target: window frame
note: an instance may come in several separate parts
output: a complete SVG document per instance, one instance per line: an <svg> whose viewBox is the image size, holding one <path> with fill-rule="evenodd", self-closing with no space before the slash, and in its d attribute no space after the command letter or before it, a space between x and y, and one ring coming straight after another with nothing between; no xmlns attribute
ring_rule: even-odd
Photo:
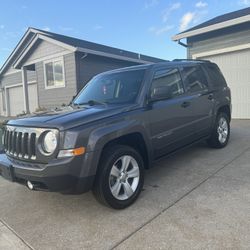
<svg viewBox="0 0 250 250"><path fill-rule="evenodd" d="M62 88L66 87L65 78L65 68L64 57L56 57L58 58L54 58L49 60L43 61L44 80L45 88L46 89L51 89ZM47 77L46 68L46 64L50 63L55 64L53 63L57 62L60 61L62 62L62 72L63 80L63 84L58 86L52 85L54 86L48 86L47 83ZM53 76L54 74L54 66L53 68Z"/></svg>
<svg viewBox="0 0 250 250"><path fill-rule="evenodd" d="M205 74L204 70L201 65L184 65L186 66L181 66L180 70L183 84L185 91L186 94L196 94L196 93L209 91L210 88L206 73ZM192 68L190 67L195 68L201 71L204 77L205 81L203 85L207 86L206 87L196 91L193 91L193 92L189 90L187 85L185 84L184 69L188 68Z"/></svg>
<svg viewBox="0 0 250 250"><path fill-rule="evenodd" d="M152 76L152 77L149 88L148 95L150 98L151 94L153 83L154 80L157 72L165 70L167 71L168 70L172 70L176 69L178 73L180 78L181 84L183 91L184 92L180 94L172 97L170 98L165 98L157 101L161 101L172 100L178 98L186 94L186 90L184 84L182 75L178 66L174 67L163 67L154 69Z"/></svg>

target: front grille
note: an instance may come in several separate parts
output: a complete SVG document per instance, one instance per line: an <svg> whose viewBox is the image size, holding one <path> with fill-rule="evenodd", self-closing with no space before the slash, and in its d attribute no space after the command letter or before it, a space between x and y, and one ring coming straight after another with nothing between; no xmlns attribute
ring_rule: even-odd
<svg viewBox="0 0 250 250"><path fill-rule="evenodd" d="M34 160L36 159L36 149L37 135L35 131L34 130L30 130L26 128L18 127L6 126L4 131L4 135L3 140L5 150L8 155L21 159Z"/></svg>

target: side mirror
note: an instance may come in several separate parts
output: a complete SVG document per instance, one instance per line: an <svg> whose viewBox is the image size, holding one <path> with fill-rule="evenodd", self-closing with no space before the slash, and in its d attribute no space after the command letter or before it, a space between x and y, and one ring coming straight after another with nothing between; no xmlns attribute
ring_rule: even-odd
<svg viewBox="0 0 250 250"><path fill-rule="evenodd" d="M153 88L151 95L151 100L154 101L158 100L167 99L171 98L171 91L169 86L159 86L161 87L157 87Z"/></svg>

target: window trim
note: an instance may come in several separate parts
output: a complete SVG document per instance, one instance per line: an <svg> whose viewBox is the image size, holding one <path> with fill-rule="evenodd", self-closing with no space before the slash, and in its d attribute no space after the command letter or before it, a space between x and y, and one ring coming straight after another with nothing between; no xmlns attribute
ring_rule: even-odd
<svg viewBox="0 0 250 250"><path fill-rule="evenodd" d="M190 94L195 94L200 92L209 91L209 87L210 89L209 83L207 79L207 76L203 69L201 65L184 65L186 66L182 66L180 70L183 84L185 91L185 93ZM188 90L186 83L185 85L184 73L184 69L188 68L192 68L190 67L195 68L199 70L203 73L205 79L205 83L203 85L205 84L206 87L199 90L193 92Z"/></svg>
<svg viewBox="0 0 250 250"><path fill-rule="evenodd" d="M46 91L48 89L50 89L65 88L66 87L65 76L65 66L64 57L58 57L56 58L55 58L48 60L43 61L44 80L45 87ZM58 86L52 85L54 86L48 86L47 83L46 65L46 64L51 63L58 62L56 61L61 61L62 63L62 69L63 81L63 85Z"/></svg>
<svg viewBox="0 0 250 250"><path fill-rule="evenodd" d="M179 68L180 67L159 67L161 68L156 68L153 72L152 77L149 88L148 92L148 96L152 95L151 94L152 85L155 78L155 76L156 72L164 70L171 70L175 69L177 70L179 74L182 87L183 91L184 92L171 98L165 98L159 101L166 101L175 99L180 97L186 94L186 90L184 84L181 72Z"/></svg>

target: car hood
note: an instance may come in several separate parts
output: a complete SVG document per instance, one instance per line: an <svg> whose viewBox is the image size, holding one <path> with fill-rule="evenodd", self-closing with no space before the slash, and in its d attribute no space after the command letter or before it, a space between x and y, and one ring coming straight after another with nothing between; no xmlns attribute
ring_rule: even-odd
<svg viewBox="0 0 250 250"><path fill-rule="evenodd" d="M106 105L108 106L103 105L75 107L70 106L62 108L44 112L33 114L13 120L11 120L6 124L16 126L35 127L56 128L60 130L64 130L68 129L82 125L109 117L134 109L136 105L134 104L132 105Z"/></svg>

